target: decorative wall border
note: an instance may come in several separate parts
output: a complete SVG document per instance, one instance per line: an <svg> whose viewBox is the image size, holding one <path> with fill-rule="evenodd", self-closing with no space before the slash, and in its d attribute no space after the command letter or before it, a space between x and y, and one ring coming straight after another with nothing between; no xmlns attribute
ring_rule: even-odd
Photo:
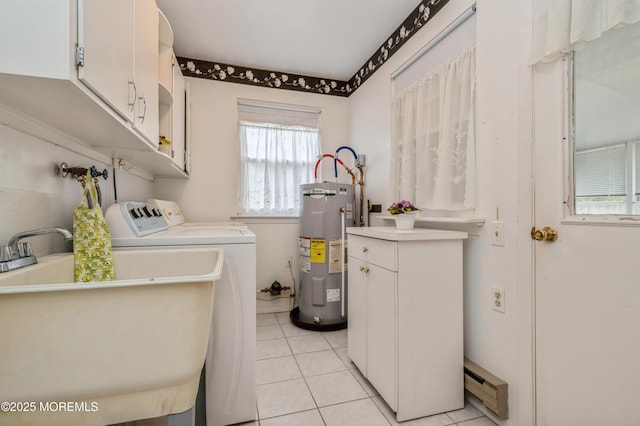
<svg viewBox="0 0 640 426"><path fill-rule="evenodd" d="M183 57L177 57L180 68L185 76L280 89L347 97L353 93L378 69L391 57L446 4L450 0L423 0L359 70L348 81L344 81L254 68Z"/></svg>
<svg viewBox="0 0 640 426"><path fill-rule="evenodd" d="M182 72L186 76L265 87L299 91L333 95L346 97L350 95L351 91L346 81L334 80L282 72L259 69L202 60L181 57L177 57Z"/></svg>

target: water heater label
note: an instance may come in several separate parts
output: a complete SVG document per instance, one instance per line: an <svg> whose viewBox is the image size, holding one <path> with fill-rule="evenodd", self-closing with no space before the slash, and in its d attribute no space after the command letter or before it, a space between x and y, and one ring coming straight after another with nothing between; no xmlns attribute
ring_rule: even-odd
<svg viewBox="0 0 640 426"><path fill-rule="evenodd" d="M339 273L343 270L341 264L344 258L345 260L347 256L343 256L342 245L342 240L330 240L329 259L329 273ZM345 252L347 248L347 242L345 239L344 244ZM346 269L346 262L345 264L345 271Z"/></svg>
<svg viewBox="0 0 640 426"><path fill-rule="evenodd" d="M310 251L311 263L325 263L326 240L320 239L311 239L310 244Z"/></svg>
<svg viewBox="0 0 640 426"><path fill-rule="evenodd" d="M310 197L316 199L325 198L323 197L335 196L337 191L333 190L318 188L314 188L312 189L303 191L303 196L306 197Z"/></svg>
<svg viewBox="0 0 640 426"><path fill-rule="evenodd" d="M326 301L329 302L339 302L340 300L340 289L328 289L326 290L327 294Z"/></svg>
<svg viewBox="0 0 640 426"><path fill-rule="evenodd" d="M299 269L304 272L311 272L311 264L309 255L307 253L306 257L305 255L300 255L298 259L298 261Z"/></svg>
<svg viewBox="0 0 640 426"><path fill-rule="evenodd" d="M303 237L299 237L298 252L299 255L304 256L310 256L310 243L311 239L309 238Z"/></svg>

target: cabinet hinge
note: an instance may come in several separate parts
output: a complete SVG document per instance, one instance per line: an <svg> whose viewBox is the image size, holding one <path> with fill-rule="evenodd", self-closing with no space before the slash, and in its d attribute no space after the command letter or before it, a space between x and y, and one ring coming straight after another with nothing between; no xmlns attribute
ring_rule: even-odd
<svg viewBox="0 0 640 426"><path fill-rule="evenodd" d="M84 66L84 48L80 46L77 46L76 49L76 65L78 68Z"/></svg>

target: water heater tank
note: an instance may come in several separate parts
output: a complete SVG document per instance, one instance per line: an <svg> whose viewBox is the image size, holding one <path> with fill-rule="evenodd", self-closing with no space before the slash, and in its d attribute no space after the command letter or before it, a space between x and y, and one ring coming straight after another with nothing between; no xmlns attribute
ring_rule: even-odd
<svg viewBox="0 0 640 426"><path fill-rule="evenodd" d="M346 236L343 243L344 230L345 226L354 226L354 185L326 182L301 185L303 199L302 214L300 222L299 247L300 286L298 296L298 307L291 311L290 316L294 324L302 328L316 330L335 330L345 328L347 324L346 308L347 286L346 261Z"/></svg>

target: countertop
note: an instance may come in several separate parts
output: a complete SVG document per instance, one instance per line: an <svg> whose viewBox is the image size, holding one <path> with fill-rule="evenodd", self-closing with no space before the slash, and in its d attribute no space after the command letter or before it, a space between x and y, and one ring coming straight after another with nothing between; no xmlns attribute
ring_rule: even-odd
<svg viewBox="0 0 640 426"><path fill-rule="evenodd" d="M467 239L469 235L465 232L420 228L416 228L409 230L399 230L391 226L381 226L379 227L346 227L346 233L348 234L393 241L412 241L435 240L446 240Z"/></svg>

